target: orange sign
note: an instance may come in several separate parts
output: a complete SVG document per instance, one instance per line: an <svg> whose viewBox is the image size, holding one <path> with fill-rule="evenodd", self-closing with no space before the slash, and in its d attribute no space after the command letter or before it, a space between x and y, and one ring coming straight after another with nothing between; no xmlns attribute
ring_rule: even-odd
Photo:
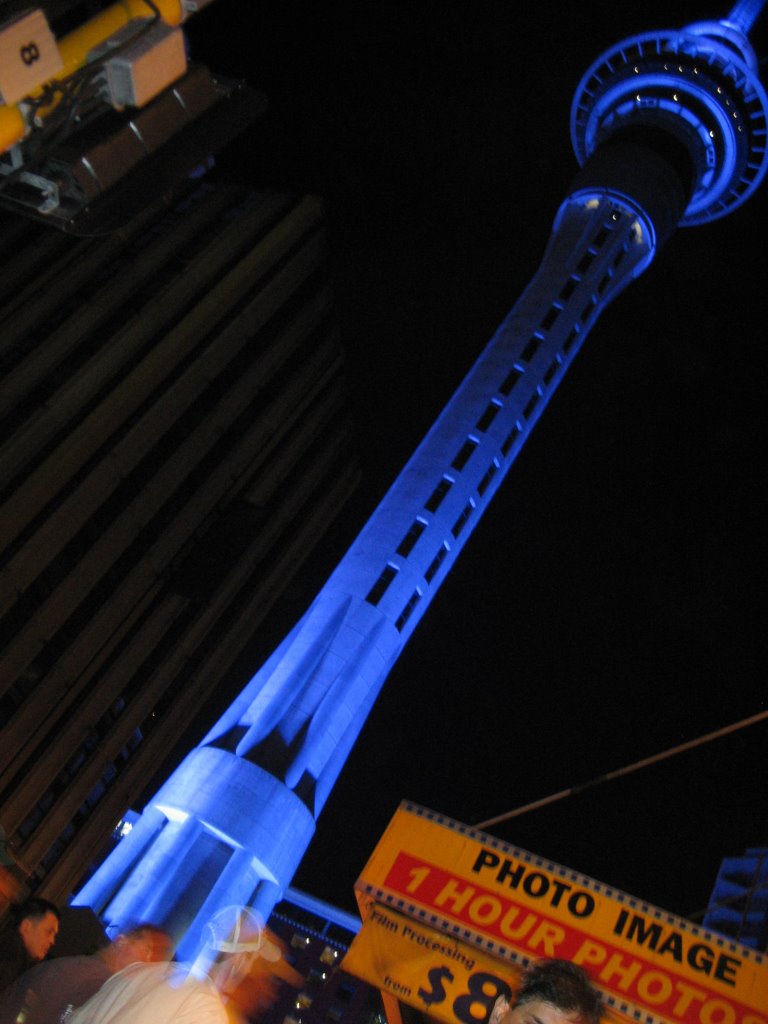
<svg viewBox="0 0 768 1024"><path fill-rule="evenodd" d="M490 956L518 962L551 957L567 959L583 965L604 993L608 1007L640 1024L768 1024L768 964L760 954L577 873L415 805L404 803L395 814L356 885L358 892L467 944L479 944Z"/></svg>
<svg viewBox="0 0 768 1024"><path fill-rule="evenodd" d="M399 1000L428 1014L430 1019L448 1024L476 1024L487 1017L499 995L510 996L517 988L518 970L511 964L488 956L478 949L432 929L375 902L360 907L364 925L354 940L341 965L344 970L370 983Z"/></svg>

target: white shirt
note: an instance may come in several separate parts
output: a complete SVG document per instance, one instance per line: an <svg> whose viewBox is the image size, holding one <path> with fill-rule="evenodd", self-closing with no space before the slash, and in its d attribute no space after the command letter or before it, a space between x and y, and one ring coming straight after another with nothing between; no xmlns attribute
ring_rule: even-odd
<svg viewBox="0 0 768 1024"><path fill-rule="evenodd" d="M227 1024L227 1017L220 996L210 981L190 977L188 965L169 963L136 963L127 967L107 980L100 990L68 1018L67 1024Z"/></svg>

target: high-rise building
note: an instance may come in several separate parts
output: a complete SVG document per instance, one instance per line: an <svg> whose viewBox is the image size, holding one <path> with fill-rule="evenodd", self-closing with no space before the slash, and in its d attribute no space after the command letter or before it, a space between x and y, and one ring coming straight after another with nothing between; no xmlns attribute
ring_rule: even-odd
<svg viewBox="0 0 768 1024"><path fill-rule="evenodd" d="M266 914L286 887L314 831L315 821L389 672L602 310L651 260L680 223L705 224L742 204L762 182L768 163L765 141L768 104L747 35L763 3L738 3L723 21L698 23L679 31L652 32L620 42L592 64L578 87L572 109L572 140L582 167L557 214L550 242L538 272L303 618L210 731L150 801L135 828L76 898L118 925L147 910L184 938L182 953L193 953L206 920L223 905L251 902Z"/></svg>
<svg viewBox="0 0 768 1024"><path fill-rule="evenodd" d="M323 207L315 198L250 192L238 185L193 179L172 205L154 204L118 231L96 238L77 238L10 213L0 219L0 421L0 719L2 723L0 818L29 890L63 901L107 842L115 824L204 705L221 687L258 626L339 512L357 484L358 466L350 440L343 358L334 325Z"/></svg>
<svg viewBox="0 0 768 1024"><path fill-rule="evenodd" d="M345 972L340 965L360 925L358 919L297 889L289 888L270 916L268 926L284 942L287 960L305 981L299 988L280 986L274 1003L258 1018L265 1024L383 1024L384 1016L380 993L375 987Z"/></svg>
<svg viewBox="0 0 768 1024"><path fill-rule="evenodd" d="M704 926L760 951L768 950L768 847L748 848L743 855L723 858L703 921Z"/></svg>

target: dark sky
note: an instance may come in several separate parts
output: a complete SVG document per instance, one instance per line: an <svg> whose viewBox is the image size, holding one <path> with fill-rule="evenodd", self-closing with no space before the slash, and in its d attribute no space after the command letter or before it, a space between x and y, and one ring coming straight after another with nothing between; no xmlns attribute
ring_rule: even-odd
<svg viewBox="0 0 768 1024"><path fill-rule="evenodd" d="M355 879L402 797L466 822L477 822L765 710L763 610L766 428L765 243L768 185L728 220L678 232L650 269L605 312L391 675L319 823L316 837L294 883L350 910ZM581 75L602 50L627 35L726 15L728 6L685 2L535 4L406 2L342 3L221 0L189 24L193 53L217 71L243 77L269 97L269 113L220 163L219 173L241 175L256 187L320 193L326 198L339 323L347 356L364 473L360 494L260 635L252 671L305 608L535 270L556 210L576 169L568 134L570 99ZM721 857L768 843L765 758L768 724L763 723L644 771L495 827L500 837L684 916L704 909ZM752 38L763 55L768 34L762 25Z"/></svg>

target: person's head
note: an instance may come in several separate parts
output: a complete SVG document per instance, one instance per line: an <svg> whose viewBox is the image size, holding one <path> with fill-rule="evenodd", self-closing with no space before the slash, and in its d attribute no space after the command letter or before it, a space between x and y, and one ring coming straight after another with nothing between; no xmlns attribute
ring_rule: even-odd
<svg viewBox="0 0 768 1024"><path fill-rule="evenodd" d="M32 897L21 903L14 905L11 909L11 921L19 934L29 957L34 960L43 960L47 955L54 944L59 927L60 915L58 908L48 900L37 897Z"/></svg>
<svg viewBox="0 0 768 1024"><path fill-rule="evenodd" d="M512 1008L508 1008L499 1018L503 1024L599 1024L603 1010L601 996L581 967L566 960L548 960L536 963L526 970L522 978L522 983Z"/></svg>
<svg viewBox="0 0 768 1024"><path fill-rule="evenodd" d="M207 925L207 944L215 953L215 961L211 973L217 988L223 993L232 993L260 960L272 963L280 960L281 952L278 946L269 939L263 916L251 908L239 906L230 906L217 913Z"/></svg>
<svg viewBox="0 0 768 1024"><path fill-rule="evenodd" d="M134 962L157 962L170 960L173 951L171 936L160 927L147 923L142 923L118 935L111 944L102 951L102 955L112 971L116 972Z"/></svg>
<svg viewBox="0 0 768 1024"><path fill-rule="evenodd" d="M206 940L203 952L196 963L195 970L205 969L221 996L244 1016L260 1016L279 996L280 985L284 982L293 987L302 986L305 980L285 959L285 947L282 941L267 927L261 914L252 907L230 906L216 913L206 926Z"/></svg>

